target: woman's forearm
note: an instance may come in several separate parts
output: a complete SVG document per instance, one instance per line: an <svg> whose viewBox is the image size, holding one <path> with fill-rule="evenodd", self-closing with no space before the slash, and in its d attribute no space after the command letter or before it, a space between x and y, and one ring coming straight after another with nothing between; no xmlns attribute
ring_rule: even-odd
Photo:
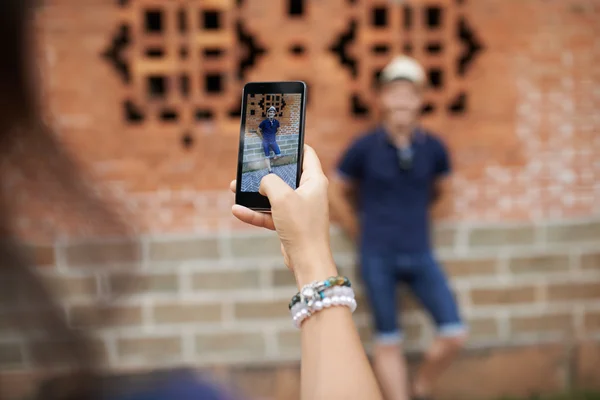
<svg viewBox="0 0 600 400"><path fill-rule="evenodd" d="M382 398L374 375L365 352L352 317L351 311L348 307L338 306L321 310L304 321L301 326L302 354L301 370L302 376L301 399L309 399L378 400ZM328 267L320 270L322 276L298 280L300 286L314 280L325 279L336 274L336 269L333 263Z"/></svg>
<svg viewBox="0 0 600 400"><path fill-rule="evenodd" d="M380 400L381 396L376 380L365 353L349 309L345 307L332 307L316 314L305 321L302 326L302 377L301 400L309 399Z"/></svg>

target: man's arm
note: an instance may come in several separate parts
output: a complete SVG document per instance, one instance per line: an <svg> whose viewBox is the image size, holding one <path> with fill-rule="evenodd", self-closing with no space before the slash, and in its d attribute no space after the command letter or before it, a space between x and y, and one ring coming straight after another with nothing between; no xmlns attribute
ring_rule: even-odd
<svg viewBox="0 0 600 400"><path fill-rule="evenodd" d="M281 124L279 120L275 119L276 123L276 128L275 137L277 137L280 133Z"/></svg>
<svg viewBox="0 0 600 400"><path fill-rule="evenodd" d="M434 219L447 217L451 213L452 199L452 189L450 177L439 177L434 183L432 190L431 215Z"/></svg>
<svg viewBox="0 0 600 400"><path fill-rule="evenodd" d="M331 180L330 178L329 193L330 210L344 231L353 242L357 243L359 234L359 224L357 216L356 191L356 183L342 176L336 172Z"/></svg>
<svg viewBox="0 0 600 400"><path fill-rule="evenodd" d="M432 193L431 204L435 205L440 202L440 201L446 194L450 192L450 178L447 176L442 176L435 179L432 189Z"/></svg>
<svg viewBox="0 0 600 400"><path fill-rule="evenodd" d="M262 140L263 138L262 130L260 126L259 126L256 131L257 136Z"/></svg>
<svg viewBox="0 0 600 400"><path fill-rule="evenodd" d="M363 176L363 170L365 159L365 150L366 143L362 138L353 143L342 156L332 179L330 179L329 192L330 209L332 214L336 219L350 239L357 243L359 235L359 221L357 217L357 191L358 183Z"/></svg>
<svg viewBox="0 0 600 400"><path fill-rule="evenodd" d="M451 165L450 156L448 150L443 142L439 141L436 153L435 168L435 175L432 187L432 195L431 199L432 213L434 217L438 217L446 215L449 213L449 209L451 194L451 181L450 177L451 169Z"/></svg>

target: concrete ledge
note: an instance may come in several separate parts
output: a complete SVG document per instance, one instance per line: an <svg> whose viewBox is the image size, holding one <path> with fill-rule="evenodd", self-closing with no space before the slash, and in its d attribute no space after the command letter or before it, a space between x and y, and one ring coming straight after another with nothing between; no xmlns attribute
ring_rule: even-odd
<svg viewBox="0 0 600 400"><path fill-rule="evenodd" d="M256 161L251 161L243 163L243 168L242 173L265 169L265 158L263 157ZM271 159L271 167L277 166L281 166L289 164L295 164L297 159L297 155L295 154L293 155L285 155L280 158L276 160Z"/></svg>
<svg viewBox="0 0 600 400"><path fill-rule="evenodd" d="M578 385L579 372L573 369L572 361L580 362L585 355L570 348L570 346L558 343L530 346L519 346L465 351L441 378L434 392L434 398L444 400L477 400L496 399L509 396L526 397L544 394L559 393L577 388L592 388L594 385ZM241 388L248 396L263 397L275 399L299 399L300 390L299 383L299 365L295 363L280 363L276 365L264 365L230 369L227 374L227 381ZM409 356L410 374L414 374L420 360L420 356ZM595 342L587 348L600 353L600 342ZM600 371L596 369L594 378L600 383ZM259 387L255 382L269 382L269 385Z"/></svg>
<svg viewBox="0 0 600 400"><path fill-rule="evenodd" d="M533 398L538 395L560 393L577 389L591 389L598 386L600 379L600 371L594 367L589 353L600 354L600 342L585 342L574 346L558 343L464 351L453 365L442 376L434 392L435 399L445 400L492 400L509 396ZM241 366L225 366L216 362L211 366L198 369L199 374L229 388L236 387L248 398L267 398L275 400L294 400L300 398L300 366L297 360L257 363ZM138 383L159 378L169 372L165 369L153 370L146 368L135 369L119 368L120 375L110 374L105 382L110 385L118 382L124 386L134 387ZM14 389L22 388L31 375L19 373L21 379L13 381L7 375L3 382L3 389L11 390L11 383L19 386ZM408 356L410 374L414 374L420 357Z"/></svg>

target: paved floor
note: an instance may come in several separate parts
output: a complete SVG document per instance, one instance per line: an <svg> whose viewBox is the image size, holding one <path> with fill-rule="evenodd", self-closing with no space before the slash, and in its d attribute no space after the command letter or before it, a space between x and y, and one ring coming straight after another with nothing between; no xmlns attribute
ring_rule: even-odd
<svg viewBox="0 0 600 400"><path fill-rule="evenodd" d="M242 175L242 181L241 190L244 192L258 192L261 180L268 172L266 168L264 169L255 171L247 172ZM281 178L293 188L296 188L296 163L279 166L272 167L272 172Z"/></svg>

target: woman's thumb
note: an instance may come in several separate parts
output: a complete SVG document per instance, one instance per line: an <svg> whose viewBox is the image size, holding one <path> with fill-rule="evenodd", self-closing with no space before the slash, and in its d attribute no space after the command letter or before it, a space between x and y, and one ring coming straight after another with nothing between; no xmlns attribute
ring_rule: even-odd
<svg viewBox="0 0 600 400"><path fill-rule="evenodd" d="M293 189L278 176L274 174L269 174L262 178L259 189L259 193L268 198L271 204L277 202L279 198L286 196L289 192L293 192Z"/></svg>

